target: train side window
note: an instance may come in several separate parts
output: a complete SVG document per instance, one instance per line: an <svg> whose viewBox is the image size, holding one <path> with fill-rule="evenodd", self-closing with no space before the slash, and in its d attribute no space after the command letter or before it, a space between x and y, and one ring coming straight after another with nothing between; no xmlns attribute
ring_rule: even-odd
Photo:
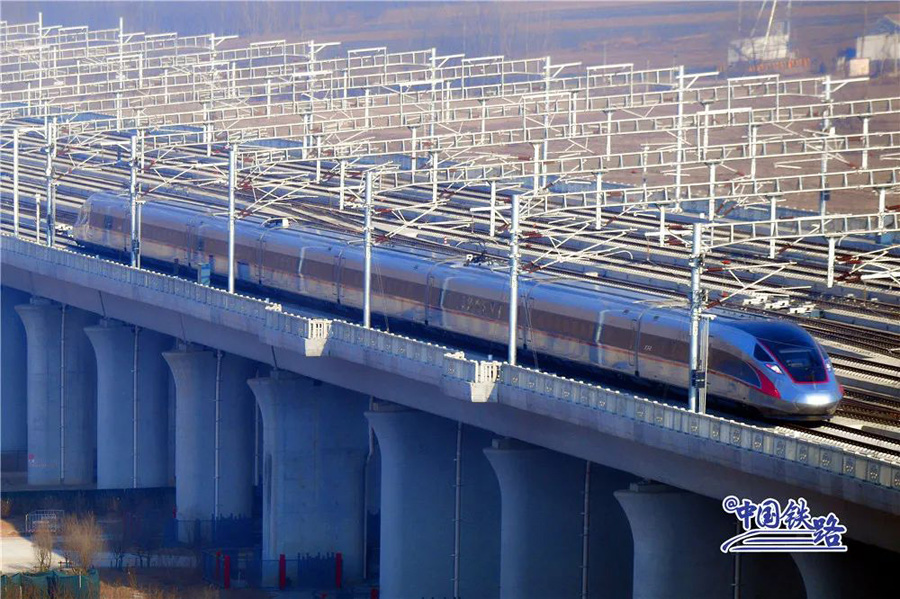
<svg viewBox="0 0 900 599"><path fill-rule="evenodd" d="M341 275L341 284L343 288L363 289L363 279L364 271L348 267L343 267ZM375 277L373 277L373 292L374 290Z"/></svg>
<svg viewBox="0 0 900 599"><path fill-rule="evenodd" d="M532 310L529 315L531 327L535 330L553 334L557 334L576 339L593 340L596 325L593 322L556 313L539 310Z"/></svg>
<svg viewBox="0 0 900 599"><path fill-rule="evenodd" d="M760 387L760 383L759 376L756 372L750 365L743 361L740 361L740 373L738 377L739 379L748 384L755 387Z"/></svg>
<svg viewBox="0 0 900 599"><path fill-rule="evenodd" d="M758 344L754 347L754 358L762 362L773 362L773 358L769 354L769 353Z"/></svg>
<svg viewBox="0 0 900 599"><path fill-rule="evenodd" d="M424 290L423 285L413 282L398 278L389 278L385 277L385 291L386 295L408 299L417 300L421 300Z"/></svg>
<svg viewBox="0 0 900 599"><path fill-rule="evenodd" d="M714 371L731 377L753 386L760 387L760 382L758 376L751 366L739 358L725 351L714 349L710 351L709 368Z"/></svg>
<svg viewBox="0 0 900 599"><path fill-rule="evenodd" d="M493 300L475 295L471 295L463 292L447 291L444 295L444 307L449 309L467 313L473 316L484 318L490 320L500 320L508 317L508 306L505 302Z"/></svg>
<svg viewBox="0 0 900 599"><path fill-rule="evenodd" d="M322 280L331 281L334 276L334 267L331 263L311 258L304 258L301 264L300 271L303 276Z"/></svg>
<svg viewBox="0 0 900 599"><path fill-rule="evenodd" d="M601 335L600 340L601 344L622 349L633 350L635 339L635 331L629 328L616 327L609 324L604 324L601 329Z"/></svg>
<svg viewBox="0 0 900 599"><path fill-rule="evenodd" d="M429 284L428 289L428 296L427 300L429 306L434 306L436 307L441 305L442 297L443 293L441 287L439 286L432 280Z"/></svg>
<svg viewBox="0 0 900 599"><path fill-rule="evenodd" d="M443 295L443 308L451 310L461 310L462 306L461 300L461 296L458 292L452 291L446 291Z"/></svg>
<svg viewBox="0 0 900 599"><path fill-rule="evenodd" d="M640 353L679 363L685 363L687 360L687 354L688 348L686 343L674 338L646 333L642 333L640 339Z"/></svg>

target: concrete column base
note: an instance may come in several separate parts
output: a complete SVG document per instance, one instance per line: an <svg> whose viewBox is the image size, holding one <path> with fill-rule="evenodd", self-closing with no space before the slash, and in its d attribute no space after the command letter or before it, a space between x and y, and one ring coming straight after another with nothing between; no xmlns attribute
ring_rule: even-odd
<svg viewBox="0 0 900 599"><path fill-rule="evenodd" d="M139 330L137 334L138 346L137 379L134 378L135 327L103 319L97 326L88 327L84 330L93 345L97 360L97 429L103 433L98 436L97 469L97 488L112 489L166 486L168 453L167 440L168 417L167 412L169 372L161 353L172 346L171 338L149 330Z"/></svg>
<svg viewBox="0 0 900 599"><path fill-rule="evenodd" d="M96 366L93 354L83 328L95 324L99 317L87 312L54 303L42 298L33 298L30 303L14 307L24 323L27 337L28 422L28 484L33 485L68 484L77 485L90 484L94 479L94 461L96 453Z"/></svg>
<svg viewBox="0 0 900 599"><path fill-rule="evenodd" d="M636 599L666 597L716 598L733 596L735 567L734 555L721 553L721 543L736 534L735 518L723 512L719 501L657 483L635 483L627 490L618 491L614 494L627 515L634 541L634 574L633 595ZM741 555L741 597L745 599L773 597L803 597L802 580L786 554L747 555Z"/></svg>
<svg viewBox="0 0 900 599"><path fill-rule="evenodd" d="M269 377L250 379L249 384L257 399L262 413L264 434L263 485L263 559L277 559L280 553L293 560L298 554L343 553L344 579L349 583L360 582L363 576L364 526L364 472L368 443L368 425L364 416L368 401L367 397L284 371L273 371Z"/></svg>
<svg viewBox="0 0 900 599"><path fill-rule="evenodd" d="M900 558L897 554L874 547L848 541L848 552L838 554L806 553L797 553L791 554L802 576L807 599L841 599L845 597L871 597L875 598L897 596L898 590L896 575Z"/></svg>
<svg viewBox="0 0 900 599"><path fill-rule="evenodd" d="M251 361L229 354L223 354L219 371L219 458L218 507L216 499L216 422L217 354L213 351L193 348L162 353L172 372L176 388L176 457L175 462L177 518L181 520L210 520L216 512L220 517L249 516L252 509L253 397L246 380L256 375L257 365Z"/></svg>
<svg viewBox="0 0 900 599"><path fill-rule="evenodd" d="M384 599L399 599L453 596L454 561L457 423L425 413L380 403L375 410L367 414L377 437L381 454L381 532L380 585ZM461 450L461 472L459 576L460 596L469 599L495 598L499 596L499 488L483 452L491 437L489 433L469 427L463 427Z"/></svg>
<svg viewBox="0 0 900 599"><path fill-rule="evenodd" d="M27 339L24 326L15 309L17 305L26 303L30 299L28 294L3 285L0 300L2 344L0 351L2 358L0 377L0 422L2 426L0 433L0 450L11 457L20 454L23 458L27 453L27 366L26 357ZM4 468L8 467L8 463L4 463ZM18 460L10 460L14 463Z"/></svg>
<svg viewBox="0 0 900 599"><path fill-rule="evenodd" d="M542 599L548 597L581 597L583 583L584 539L585 461L511 440L498 440L485 452L500 482L502 502L501 549L501 599ZM634 477L592 464L589 489L588 568L587 588L591 597L628 597L631 589L631 536L623 513L613 496L613 491L626 487Z"/></svg>

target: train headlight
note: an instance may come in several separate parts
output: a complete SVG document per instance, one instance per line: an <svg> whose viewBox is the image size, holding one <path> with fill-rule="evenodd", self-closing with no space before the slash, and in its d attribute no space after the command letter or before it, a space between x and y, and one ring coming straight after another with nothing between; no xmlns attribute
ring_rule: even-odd
<svg viewBox="0 0 900 599"><path fill-rule="evenodd" d="M782 369L781 369L779 365L772 363L765 363L764 365L770 370L775 373L779 375L783 375L784 373Z"/></svg>
<svg viewBox="0 0 900 599"><path fill-rule="evenodd" d="M824 364L827 371L833 371L833 368L831 360L827 357L825 357L824 360Z"/></svg>
<svg viewBox="0 0 900 599"><path fill-rule="evenodd" d="M804 397L803 402L809 405L826 405L831 403L835 400L829 395L825 394L809 394Z"/></svg>

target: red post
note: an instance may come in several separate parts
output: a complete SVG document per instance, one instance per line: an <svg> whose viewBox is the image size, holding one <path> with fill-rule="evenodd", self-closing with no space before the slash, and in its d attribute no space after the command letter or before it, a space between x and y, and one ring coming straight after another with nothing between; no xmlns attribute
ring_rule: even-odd
<svg viewBox="0 0 900 599"><path fill-rule="evenodd" d="M335 556L335 578L336 588L341 590L342 586L342 578L343 560L342 553L338 552Z"/></svg>
<svg viewBox="0 0 900 599"><path fill-rule="evenodd" d="M372 588L370 591L370 599L379 599L379 592L378 588Z"/></svg>
<svg viewBox="0 0 900 599"><path fill-rule="evenodd" d="M230 589L231 562L229 555L225 555L224 560L224 572L223 589Z"/></svg>
<svg viewBox="0 0 900 599"><path fill-rule="evenodd" d="M278 581L279 589L284 590L286 586L286 558L284 554L280 554L279 559L279 568Z"/></svg>

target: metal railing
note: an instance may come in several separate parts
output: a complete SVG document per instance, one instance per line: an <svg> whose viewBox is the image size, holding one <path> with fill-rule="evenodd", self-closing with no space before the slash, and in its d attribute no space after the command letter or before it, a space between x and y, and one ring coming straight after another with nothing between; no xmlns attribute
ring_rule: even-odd
<svg viewBox="0 0 900 599"><path fill-rule="evenodd" d="M33 511L26 514L26 533L31 534L35 533L40 526L47 526L51 532L56 533L60 532L65 514L64 510L47 509Z"/></svg>
<svg viewBox="0 0 900 599"><path fill-rule="evenodd" d="M263 559L258 549L212 549L202 552L201 564L204 580L223 589L240 588L246 587L259 589L337 591L344 587L343 553L309 554L297 554L295 558L288 559L283 553L276 559Z"/></svg>

